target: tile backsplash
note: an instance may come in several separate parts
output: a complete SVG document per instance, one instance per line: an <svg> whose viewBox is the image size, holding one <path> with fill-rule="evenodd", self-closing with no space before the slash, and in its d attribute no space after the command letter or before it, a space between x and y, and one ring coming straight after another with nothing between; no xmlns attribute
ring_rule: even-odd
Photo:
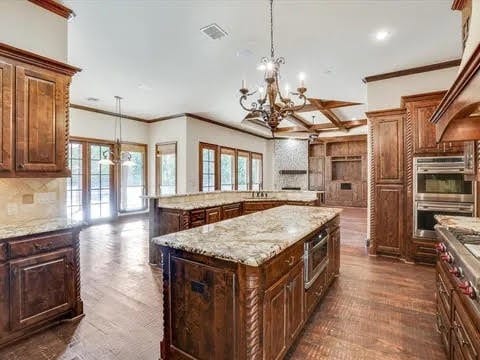
<svg viewBox="0 0 480 360"><path fill-rule="evenodd" d="M65 179L22 179L16 178L14 179L0 179L0 225L21 222L27 222L31 220L66 216L66 206L65 202L66 196L66 184Z"/></svg>

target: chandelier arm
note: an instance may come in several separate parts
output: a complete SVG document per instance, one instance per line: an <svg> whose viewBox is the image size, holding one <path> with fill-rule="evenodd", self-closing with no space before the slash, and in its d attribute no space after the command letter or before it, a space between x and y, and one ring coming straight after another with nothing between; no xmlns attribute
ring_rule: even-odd
<svg viewBox="0 0 480 360"><path fill-rule="evenodd" d="M243 95L240 97L240 101L239 101L242 108L248 112L251 112L258 111L258 108L257 103L254 102L250 105L253 107L249 108L243 103L246 101L247 101L247 96L249 95L245 94L247 95Z"/></svg>

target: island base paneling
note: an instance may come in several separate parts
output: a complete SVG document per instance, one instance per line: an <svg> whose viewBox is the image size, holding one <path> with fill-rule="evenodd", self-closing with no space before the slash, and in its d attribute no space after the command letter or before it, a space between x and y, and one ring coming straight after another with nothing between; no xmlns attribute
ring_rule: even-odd
<svg viewBox="0 0 480 360"><path fill-rule="evenodd" d="M174 359L267 359L282 359L292 345L317 304L320 302L339 270L339 217L337 216L319 230L294 244L258 267L246 265L159 245L158 249L161 254L161 266L163 270L164 312L164 337L161 343L161 355L163 360ZM327 227L329 232L328 249L329 264L308 290L305 290L304 261L303 252L305 242Z"/></svg>

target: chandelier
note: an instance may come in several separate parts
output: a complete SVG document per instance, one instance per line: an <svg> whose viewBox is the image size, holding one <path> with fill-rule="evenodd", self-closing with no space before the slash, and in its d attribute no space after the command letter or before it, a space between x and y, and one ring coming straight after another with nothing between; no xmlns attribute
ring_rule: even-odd
<svg viewBox="0 0 480 360"><path fill-rule="evenodd" d="M131 153L127 151L123 152L121 151L122 135L122 125L121 102L122 98L119 96L115 96L117 117L115 120L115 137L116 135L115 151L109 150L104 151L102 155L103 157L99 162L100 165L114 165L119 164L130 167L135 165L135 161L132 161L132 157ZM119 131L117 135L117 127Z"/></svg>
<svg viewBox="0 0 480 360"><path fill-rule="evenodd" d="M280 66L285 63L285 59L282 57L275 58L273 20L273 0L270 0L270 45L271 43L270 57L262 57L260 66L257 69L264 71L264 77L265 87L261 87L250 93L245 80L242 81L240 104L243 109L249 112L252 117L260 117L266 123L273 133L283 119L291 115L305 106L307 99L304 94L307 90L304 85L304 74L300 73L300 85L297 89L297 92L290 92L289 86L285 86L283 93L282 93L279 81L280 75ZM245 104L249 96L254 96L258 92L259 98L250 104L250 108ZM290 99L290 95L297 96L302 103L297 105Z"/></svg>

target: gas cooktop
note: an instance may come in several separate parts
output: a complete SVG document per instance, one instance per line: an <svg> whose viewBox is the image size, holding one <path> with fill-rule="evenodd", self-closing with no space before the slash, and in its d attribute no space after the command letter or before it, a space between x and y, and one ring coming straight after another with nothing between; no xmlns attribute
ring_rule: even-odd
<svg viewBox="0 0 480 360"><path fill-rule="evenodd" d="M480 234L466 230L454 229L449 229L449 232L461 243L478 259L480 259Z"/></svg>

